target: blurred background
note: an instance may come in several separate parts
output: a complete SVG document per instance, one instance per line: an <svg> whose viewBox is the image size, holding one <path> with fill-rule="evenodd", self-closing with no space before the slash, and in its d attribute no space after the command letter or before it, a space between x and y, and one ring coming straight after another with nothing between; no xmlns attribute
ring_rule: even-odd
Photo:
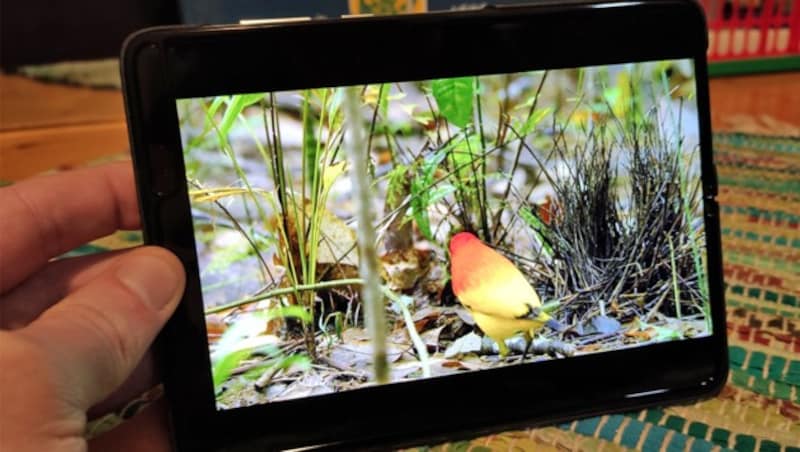
<svg viewBox="0 0 800 452"><path fill-rule="evenodd" d="M2 24L0 64L6 70L24 65L70 60L81 60L115 57L125 37L135 30L150 26L169 24L209 24L234 23L247 19L307 16L316 17L335 17L345 14L416 12L483 7L490 3L494 5L532 3L538 0L497 0L490 2L466 0L187 0L106 2L95 0L81 0L74 2L52 2L45 0L4 2L0 19ZM796 0L701 0L707 13L710 32L710 58L714 61L741 61L757 57L798 57L800 53L800 14ZM799 64L795 61L761 61L755 66L751 64L749 70L797 68ZM748 70L747 65L738 64L731 72Z"/></svg>
<svg viewBox="0 0 800 452"><path fill-rule="evenodd" d="M84 60L117 56L122 42L126 36L136 30L151 26L170 24L209 24L236 23L244 19L255 19L304 16L319 17L337 17L344 14L373 12L384 13L407 11L445 10L455 8L482 7L486 2L449 0L402 0L398 1L362 0L323 0L307 1L285 0L184 0L107 2L98 0L80 0L72 2L53 2L46 0L4 2L2 9L0 66L6 69L27 65L69 60ZM525 3L512 0L497 0L493 4Z"/></svg>

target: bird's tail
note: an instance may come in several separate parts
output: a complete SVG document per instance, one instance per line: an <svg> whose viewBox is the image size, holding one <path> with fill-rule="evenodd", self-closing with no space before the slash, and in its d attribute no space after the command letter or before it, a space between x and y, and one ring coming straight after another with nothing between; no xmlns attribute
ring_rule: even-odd
<svg viewBox="0 0 800 452"><path fill-rule="evenodd" d="M538 321L552 329L558 332L562 332L566 329L565 326L558 321L553 318L547 313L543 309L537 308L533 308L528 312L527 318Z"/></svg>
<svg viewBox="0 0 800 452"><path fill-rule="evenodd" d="M545 325L554 330L558 332L563 332L566 328L563 324L553 318L551 318L545 322Z"/></svg>

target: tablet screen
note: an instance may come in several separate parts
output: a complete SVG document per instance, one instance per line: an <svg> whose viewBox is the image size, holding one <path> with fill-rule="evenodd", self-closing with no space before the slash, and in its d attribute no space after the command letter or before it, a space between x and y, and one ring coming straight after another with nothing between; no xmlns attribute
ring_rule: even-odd
<svg viewBox="0 0 800 452"><path fill-rule="evenodd" d="M387 382L395 383L604 352L711 335L694 71L692 60L675 60L361 85L354 89L325 87L279 92L245 93L177 100L217 408L222 410L353 390L376 384L375 362ZM382 295L383 328L375 335L365 325L359 269L357 206L347 151L349 124L359 124L364 130L363 156L370 188ZM360 118L347 118L347 96L357 97Z"/></svg>

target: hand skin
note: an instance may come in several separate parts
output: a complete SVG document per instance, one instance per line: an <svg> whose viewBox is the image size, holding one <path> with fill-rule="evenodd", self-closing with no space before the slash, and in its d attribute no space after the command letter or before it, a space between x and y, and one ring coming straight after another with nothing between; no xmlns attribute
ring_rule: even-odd
<svg viewBox="0 0 800 452"><path fill-rule="evenodd" d="M139 228L138 208L130 162L119 163L30 179L0 189L0 451L170 451L163 401L155 404L119 427L87 443L83 436L87 420L124 406L127 401L158 383L149 346L177 305L184 288L184 271L176 256L158 247L140 247L122 251L51 261L55 257L82 244L121 229Z"/></svg>

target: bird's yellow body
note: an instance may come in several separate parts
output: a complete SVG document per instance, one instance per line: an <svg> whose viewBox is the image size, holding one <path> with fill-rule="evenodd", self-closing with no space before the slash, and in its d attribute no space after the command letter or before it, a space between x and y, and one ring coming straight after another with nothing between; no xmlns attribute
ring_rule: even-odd
<svg viewBox="0 0 800 452"><path fill-rule="evenodd" d="M521 333L528 339L551 318L541 310L541 302L538 295L522 274L512 262L483 243L472 234L463 232L455 235L450 243L452 289L459 300L471 313L475 321L484 333L497 342L502 356L506 355L508 351L505 340Z"/></svg>

